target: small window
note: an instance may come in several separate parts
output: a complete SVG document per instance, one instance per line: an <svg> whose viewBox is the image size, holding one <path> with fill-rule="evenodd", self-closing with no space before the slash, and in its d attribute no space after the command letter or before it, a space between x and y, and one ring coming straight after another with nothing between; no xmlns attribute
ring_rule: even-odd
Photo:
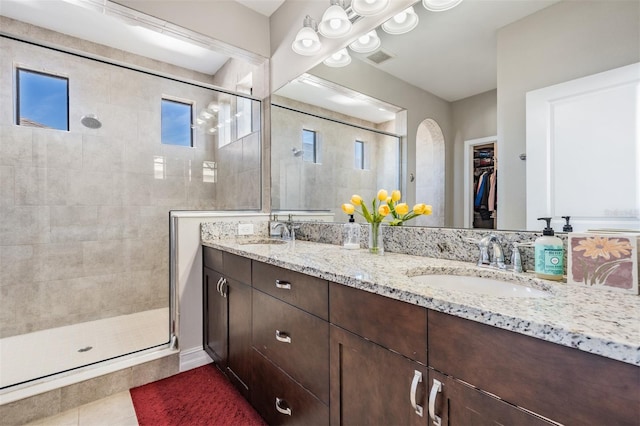
<svg viewBox="0 0 640 426"><path fill-rule="evenodd" d="M192 118L193 116L192 111L193 105L189 103L180 102L166 99L162 99L161 112L161 140L162 144L167 144L190 147L194 146L193 145Z"/></svg>
<svg viewBox="0 0 640 426"><path fill-rule="evenodd" d="M360 170L364 170L365 168L364 142L356 140L355 143L355 168Z"/></svg>
<svg viewBox="0 0 640 426"><path fill-rule="evenodd" d="M317 132L312 130L303 129L302 141L303 151L303 159L308 162L317 163Z"/></svg>
<svg viewBox="0 0 640 426"><path fill-rule="evenodd" d="M251 133L252 129L252 100L247 98L237 97L237 105L236 120L237 138L239 139Z"/></svg>
<svg viewBox="0 0 640 426"><path fill-rule="evenodd" d="M69 125L68 78L17 68L17 95L16 104L17 108L16 125L45 128L69 131Z"/></svg>

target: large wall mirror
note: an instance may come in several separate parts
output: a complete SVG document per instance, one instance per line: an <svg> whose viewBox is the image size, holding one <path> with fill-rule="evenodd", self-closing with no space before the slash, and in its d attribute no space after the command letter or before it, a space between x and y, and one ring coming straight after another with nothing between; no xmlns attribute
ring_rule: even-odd
<svg viewBox="0 0 640 426"><path fill-rule="evenodd" d="M442 12L429 12L419 2L413 6L419 20L418 26L408 34L390 35L377 28L382 47L372 54L360 54L348 49L352 59L349 65L338 69L321 64L306 72L312 77L397 106L406 114L395 132L404 136L403 156L398 163L401 189L410 202L427 202L442 210L442 220L432 224L465 227L464 204L474 205L473 158L474 151L468 149L470 141L495 139L492 153L497 179L497 205L492 226L499 229L538 229L533 225L527 225L527 186L534 177L527 174L527 147L540 142L527 140L526 117L526 98L528 92L640 62L640 7L637 1L571 1L567 0L477 1L466 0L453 9ZM291 142L272 132L274 192L272 196L274 210L285 205L278 203L279 189L288 182L276 153L292 149ZM317 100L297 98L289 91L297 82L292 82L275 92L274 100L280 96L295 100L299 110L318 108ZM636 188L628 195L634 204L616 211L628 216L616 221L622 224L637 221L640 210ZM580 158L580 164L571 161L571 156L564 156L570 160L566 165L554 164L555 168L588 168L597 163L597 159ZM562 228L560 215L569 214L577 218L592 213L576 211L569 206L567 212L552 211L556 231ZM600 135L608 123L590 120L582 124ZM631 137L629 158L637 158L638 134ZM336 199L327 204L314 207L332 211L340 207ZM291 179L301 179L298 185L307 184L307 176L291 173ZM307 205L290 202L286 209L307 209ZM627 173L633 180L638 168L635 161ZM277 123L280 111L276 107L272 111L272 123ZM608 187L593 187L594 198ZM429 198L425 200L420 193L427 187ZM348 108L355 112L359 107L354 104ZM639 120L637 113L631 119Z"/></svg>

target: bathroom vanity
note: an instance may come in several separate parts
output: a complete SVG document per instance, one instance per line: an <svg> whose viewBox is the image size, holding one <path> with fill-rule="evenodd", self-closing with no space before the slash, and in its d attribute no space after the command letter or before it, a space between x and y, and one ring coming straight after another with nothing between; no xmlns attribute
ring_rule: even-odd
<svg viewBox="0 0 640 426"><path fill-rule="evenodd" d="M554 284L527 276L482 270L468 263L391 253L376 257L365 250L344 250L339 246L301 241L283 244L230 240L204 241L205 348L269 424L444 424L448 425L493 424L539 425L548 423L637 425L640 421L640 304L637 297ZM543 297L500 297L425 286L411 277L424 274L500 276L535 288ZM221 277L230 277L225 305L218 307Z"/></svg>

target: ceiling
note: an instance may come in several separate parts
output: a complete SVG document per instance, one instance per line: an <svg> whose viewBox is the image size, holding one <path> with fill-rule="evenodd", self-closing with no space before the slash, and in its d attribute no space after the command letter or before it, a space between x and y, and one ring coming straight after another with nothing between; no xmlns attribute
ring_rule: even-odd
<svg viewBox="0 0 640 426"><path fill-rule="evenodd" d="M560 0L464 0L458 7L444 12L429 12L418 3L415 8L420 20L418 27L409 33L401 35L389 35L378 29L383 49L393 58L377 65L367 60L367 56L350 51L353 59L367 62L381 70L448 101L458 100L496 88L496 35L498 29L552 4ZM213 75L229 58L215 51L202 36L155 18L149 18L110 1L98 0L1 0L0 14L63 33ZM315 86L312 98L316 105L335 110L354 111L354 105L349 103L345 91L330 92L330 86L320 87ZM266 16L270 16L286 0L234 0ZM298 89L288 86L286 96L309 103L309 85L297 84ZM375 105L362 116L370 118L381 106ZM389 115L383 112L374 121L385 121ZM180 35L181 40L167 35Z"/></svg>

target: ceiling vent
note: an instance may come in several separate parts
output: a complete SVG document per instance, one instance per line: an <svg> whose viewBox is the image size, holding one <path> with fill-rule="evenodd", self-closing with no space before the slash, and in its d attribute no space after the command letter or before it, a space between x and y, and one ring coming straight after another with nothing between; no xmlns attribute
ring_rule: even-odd
<svg viewBox="0 0 640 426"><path fill-rule="evenodd" d="M391 54L381 49L380 49L365 58L374 64L378 65L390 59L394 58L394 55Z"/></svg>

